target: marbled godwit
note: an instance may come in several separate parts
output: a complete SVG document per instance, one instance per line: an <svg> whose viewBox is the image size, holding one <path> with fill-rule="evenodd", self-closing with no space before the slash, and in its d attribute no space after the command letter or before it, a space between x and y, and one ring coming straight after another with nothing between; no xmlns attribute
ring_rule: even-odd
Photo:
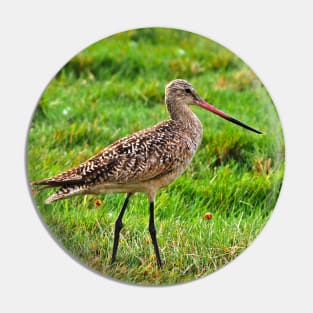
<svg viewBox="0 0 313 313"><path fill-rule="evenodd" d="M107 192L125 192L127 195L119 215L116 221L112 257L112 262L116 261L116 256L120 232L123 226L122 221L130 197L137 192L142 192L146 194L150 202L149 230L154 247L158 266L162 268L162 263L157 242L154 218L154 204L157 191L161 188L166 186L183 173L192 159L201 141L203 130L201 122L189 108L190 104L198 105L218 115L231 122L257 133L261 132L246 125L214 107L201 99L191 84L184 80L176 79L167 85L165 91L165 101L171 119L162 122L150 128L145 129L125 137L107 147L99 153L78 166L50 178L32 183L35 185L45 185L45 188L59 187L59 189L44 202L48 204L54 201L82 194L101 194Z"/></svg>

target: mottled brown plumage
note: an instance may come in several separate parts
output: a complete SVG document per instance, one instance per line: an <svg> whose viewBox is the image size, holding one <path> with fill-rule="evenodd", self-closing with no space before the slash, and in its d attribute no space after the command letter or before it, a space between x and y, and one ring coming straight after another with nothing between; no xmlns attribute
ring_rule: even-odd
<svg viewBox="0 0 313 313"><path fill-rule="evenodd" d="M137 132L121 139L105 148L104 150L78 166L48 179L35 182L32 185L45 185L45 188L59 187L59 189L46 200L47 204L57 200L81 194L99 194L107 192L126 192L127 196L120 214L116 222L112 260L115 260L119 236L122 225L122 219L130 196L137 192L145 192L150 200L150 214L149 227L159 267L162 265L157 244L154 223L154 201L156 193L159 189L168 185L184 172L200 144L203 130L200 120L189 108L189 104L194 104L202 107L230 121L255 132L259 132L222 112L202 100L191 85L185 80L178 79L167 84L165 92L165 101L171 118L154 126Z"/></svg>

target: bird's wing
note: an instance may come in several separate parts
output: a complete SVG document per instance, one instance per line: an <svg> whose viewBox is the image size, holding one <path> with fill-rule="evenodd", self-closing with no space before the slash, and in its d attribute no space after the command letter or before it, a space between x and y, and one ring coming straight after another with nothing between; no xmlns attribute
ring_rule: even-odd
<svg viewBox="0 0 313 313"><path fill-rule="evenodd" d="M175 170L184 160L184 156L192 151L192 144L189 138L182 131L183 126L181 122L170 120L161 123L155 126L135 133L125 137L110 145L93 157L84 162L78 166L46 180L36 182L33 184L55 186L84 184L111 183L118 183L122 184L129 183L135 183L149 180Z"/></svg>

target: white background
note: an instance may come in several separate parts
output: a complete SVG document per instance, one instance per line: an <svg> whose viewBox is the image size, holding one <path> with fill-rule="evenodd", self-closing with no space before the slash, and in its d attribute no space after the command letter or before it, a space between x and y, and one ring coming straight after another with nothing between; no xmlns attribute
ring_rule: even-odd
<svg viewBox="0 0 313 313"><path fill-rule="evenodd" d="M313 225L312 186L312 107L313 59L312 36L313 22L310 1L174 1L95 1L53 1L2 1L0 7L0 48L1 160L0 261L0 312L91 312L97 310L119 312L186 312L204 310L215 312L313 312L312 300L313 262L312 257ZM287 162L285 178L281 194L272 218L254 244L232 263L209 277L190 283L173 287L147 288L130 286L106 279L84 268L67 255L51 238L34 210L27 186L25 172L25 145L27 129L35 106L42 92L56 72L75 54L97 40L120 31L145 26L165 26L186 29L202 34L224 45L242 58L258 75L270 93L277 107L284 127L287 152Z"/></svg>

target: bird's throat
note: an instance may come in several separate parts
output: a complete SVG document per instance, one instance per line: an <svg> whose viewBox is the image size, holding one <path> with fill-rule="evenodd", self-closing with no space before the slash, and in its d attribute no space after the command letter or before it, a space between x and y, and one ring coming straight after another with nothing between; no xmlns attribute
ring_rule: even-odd
<svg viewBox="0 0 313 313"><path fill-rule="evenodd" d="M202 124L201 123L199 119L192 111L188 105L177 102L176 103L172 102L174 103L167 103L167 105L168 111L172 120L175 120L181 122L186 132L190 134L191 139L195 141L197 145L199 145L201 141L203 130Z"/></svg>
<svg viewBox="0 0 313 313"><path fill-rule="evenodd" d="M188 105L180 103L177 101L178 102L173 102L167 103L167 108L170 115L171 119L193 124L193 123L197 123L200 122L196 115L192 112Z"/></svg>

